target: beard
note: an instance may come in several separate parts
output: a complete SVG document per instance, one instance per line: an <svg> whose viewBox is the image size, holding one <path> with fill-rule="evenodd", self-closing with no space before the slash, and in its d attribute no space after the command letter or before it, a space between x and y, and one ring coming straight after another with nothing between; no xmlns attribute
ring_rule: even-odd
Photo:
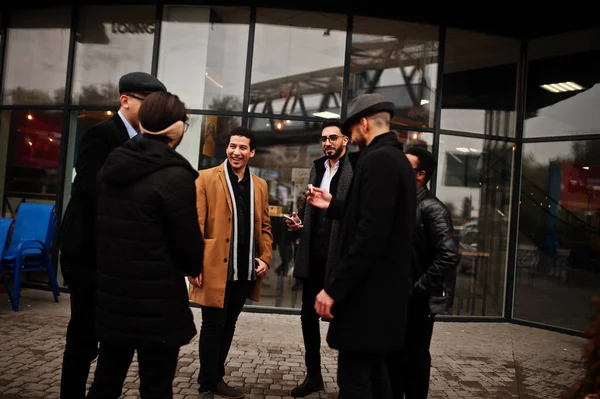
<svg viewBox="0 0 600 399"><path fill-rule="evenodd" d="M324 151L324 153L327 159L337 159L341 155L343 148L341 147L339 147L330 155L326 152L327 150Z"/></svg>

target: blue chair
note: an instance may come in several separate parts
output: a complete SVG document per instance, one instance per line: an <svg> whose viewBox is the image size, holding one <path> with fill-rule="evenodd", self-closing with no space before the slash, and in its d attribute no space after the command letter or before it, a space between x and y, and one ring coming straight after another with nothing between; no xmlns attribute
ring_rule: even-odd
<svg viewBox="0 0 600 399"><path fill-rule="evenodd" d="M0 263L0 270L14 311L18 311L20 298L21 278L22 273L40 271L46 269L53 294L56 303L60 294L57 280L50 256L50 250L57 221L54 205L45 204L21 203L17 210L9 246L5 250ZM11 291L5 276L7 272L14 274L13 287Z"/></svg>

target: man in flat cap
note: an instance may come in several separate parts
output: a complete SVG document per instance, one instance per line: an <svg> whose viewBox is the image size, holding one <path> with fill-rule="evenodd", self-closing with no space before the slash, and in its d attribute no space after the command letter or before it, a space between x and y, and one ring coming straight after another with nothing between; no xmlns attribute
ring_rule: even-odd
<svg viewBox="0 0 600 399"><path fill-rule="evenodd" d="M324 288L317 296L315 308L320 317L331 319L327 340L330 347L339 350L338 365L338 381L340 397L346 399L391 399L391 388L385 364L386 353L403 348L407 304L410 289L409 272L412 254L412 238L415 224L416 194L414 173L394 132L390 132L390 121L394 111L394 104L385 101L381 95L375 93L358 96L348 106L348 116L342 129L349 134L360 152L351 187L345 202L332 199L331 195L315 187L307 194L307 201L315 206L326 210L329 218L341 220L340 235L337 248L339 260L326 277Z"/></svg>
<svg viewBox="0 0 600 399"><path fill-rule="evenodd" d="M120 108L116 115L91 127L83 136L79 145L76 163L76 173L70 201L65 212L59 235L60 261L62 273L70 290L71 310L71 318L67 330L66 343L63 361L61 383L61 398L84 398L90 366L98 352L98 341L94 332L95 316L94 318L96 284L95 239L95 204L96 174L103 165L111 152L139 133L138 111L145 97L152 92L166 91L165 86L152 75L142 72L132 72L121 77L119 82Z"/></svg>

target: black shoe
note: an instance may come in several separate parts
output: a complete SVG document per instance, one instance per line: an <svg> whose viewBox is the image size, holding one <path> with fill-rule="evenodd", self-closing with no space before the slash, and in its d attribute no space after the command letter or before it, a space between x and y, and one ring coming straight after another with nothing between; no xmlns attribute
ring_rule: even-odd
<svg viewBox="0 0 600 399"><path fill-rule="evenodd" d="M299 385L291 391L290 395L295 398L308 396L312 393L324 390L324 385L322 377L306 377L303 383Z"/></svg>
<svg viewBox="0 0 600 399"><path fill-rule="evenodd" d="M244 398L245 394L239 390L230 386L222 379L221 379L217 385L213 390L214 393L228 399L240 399Z"/></svg>
<svg viewBox="0 0 600 399"><path fill-rule="evenodd" d="M207 391L205 392L201 392L199 398L202 399L214 399L214 393L211 391Z"/></svg>

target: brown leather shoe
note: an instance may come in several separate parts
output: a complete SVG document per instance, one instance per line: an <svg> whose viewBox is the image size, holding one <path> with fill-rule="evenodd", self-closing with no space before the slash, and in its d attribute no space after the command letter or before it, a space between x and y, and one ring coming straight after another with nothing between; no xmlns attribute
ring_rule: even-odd
<svg viewBox="0 0 600 399"><path fill-rule="evenodd" d="M228 399L240 399L244 398L245 394L239 390L230 386L222 379L221 379L213 391L216 394Z"/></svg>

